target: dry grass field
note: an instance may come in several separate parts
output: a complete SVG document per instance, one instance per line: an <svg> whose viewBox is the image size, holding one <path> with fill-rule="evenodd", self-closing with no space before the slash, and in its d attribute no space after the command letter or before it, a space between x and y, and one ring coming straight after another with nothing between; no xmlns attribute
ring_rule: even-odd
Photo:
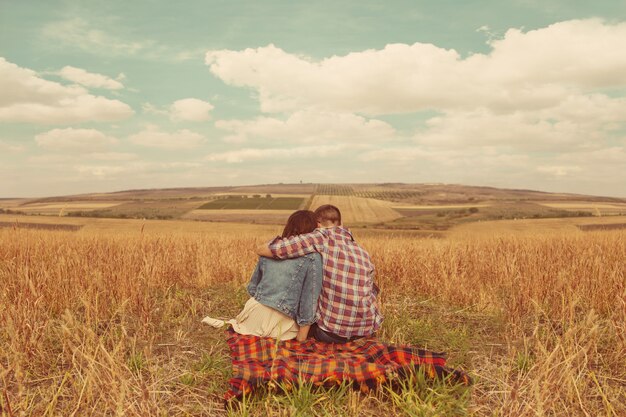
<svg viewBox="0 0 626 417"><path fill-rule="evenodd" d="M505 221L487 225L479 234L480 222L472 225L475 229L439 239L423 239L408 231L355 230L355 237L371 252L376 266L385 321L379 337L389 342L408 343L449 352L450 364L468 370L475 379L475 386L460 391L447 386L417 383L395 392L385 390L367 395L345 389L317 390L307 387L282 394L271 392L248 400L238 409L225 409L221 399L229 377L230 362L223 332L201 326L203 315L233 316L247 300L244 288L256 260L252 248L276 234L280 227L193 222L55 218L44 221L84 225L76 232L23 229L14 226L0 229L0 415L69 416L97 415L144 416L234 415L261 416L311 415L380 416L385 415L626 416L626 231L582 232L574 228L537 229L531 220L524 225L526 233L510 233ZM5 221L16 216L0 216Z"/></svg>
<svg viewBox="0 0 626 417"><path fill-rule="evenodd" d="M546 202L541 204L548 207L566 210L572 210L576 211L583 210L589 211L597 216L626 214L626 204L622 203L598 203L582 201L578 202Z"/></svg>
<svg viewBox="0 0 626 417"><path fill-rule="evenodd" d="M465 236L473 237L478 235L492 237L509 236L513 235L518 236L530 236L577 233L580 232L578 225L604 225L621 224L626 223L626 217L622 216L608 216L610 217L555 218L541 219L509 220L478 222L466 223L456 227L450 231L449 235L457 239L461 238Z"/></svg>
<svg viewBox="0 0 626 417"><path fill-rule="evenodd" d="M92 211L111 208L120 204L120 202L115 202L71 201L73 202L60 203L62 202L54 203L35 203L24 205L18 207L19 211L30 214L55 215L60 216L67 215L68 212L75 211Z"/></svg>
<svg viewBox="0 0 626 417"><path fill-rule="evenodd" d="M349 196L331 195L315 195L311 204L312 209L324 204L331 204L341 208L343 222L347 224L362 223L372 223L390 221L403 217L393 209L391 203L385 201L373 199Z"/></svg>

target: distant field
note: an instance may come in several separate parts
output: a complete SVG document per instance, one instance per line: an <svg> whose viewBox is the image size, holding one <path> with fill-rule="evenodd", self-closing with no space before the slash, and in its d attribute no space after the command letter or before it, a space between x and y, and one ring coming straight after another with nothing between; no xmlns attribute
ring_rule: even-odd
<svg viewBox="0 0 626 417"><path fill-rule="evenodd" d="M80 227L79 233L100 233L105 234L134 233L177 234L199 234L210 235L227 232L236 234L243 231L256 233L262 239L268 239L274 236L282 230L282 224L271 225L251 224L219 223L194 221L186 219L180 220L156 220L112 218L40 216L22 215L0 214L0 223L7 223L12 226L16 223L30 223L42 229L58 226L70 226L70 228ZM201 210L205 213L211 213L213 211Z"/></svg>
<svg viewBox="0 0 626 417"><path fill-rule="evenodd" d="M588 209L592 208L611 209L621 209L626 210L626 204L612 203L606 203L584 202L539 202L539 204L554 208L573 209Z"/></svg>
<svg viewBox="0 0 626 417"><path fill-rule="evenodd" d="M626 204L594 202L542 202L538 204L552 208L571 211L588 211L596 215L626 214Z"/></svg>
<svg viewBox="0 0 626 417"><path fill-rule="evenodd" d="M313 200L311 206L313 209L324 204L331 204L336 206L341 210L343 222L348 225L356 223L373 223L390 221L403 217L391 207L390 203L379 200L356 197L331 195L316 195Z"/></svg>
<svg viewBox="0 0 626 417"><path fill-rule="evenodd" d="M21 222L6 222L0 221L0 228L6 227L15 229L19 229L23 228L27 229L50 230L54 230L73 231L80 230L81 225L58 224L50 223L43 223Z"/></svg>
<svg viewBox="0 0 626 417"><path fill-rule="evenodd" d="M122 203L120 202L104 202L82 201L71 202L43 203L34 203L16 207L17 210L27 213L48 214L64 215L71 211L91 211L113 207Z"/></svg>
<svg viewBox="0 0 626 417"><path fill-rule="evenodd" d="M585 231L594 231L613 230L617 230L626 229L626 223L613 223L609 224L583 224L577 225L580 230Z"/></svg>
<svg viewBox="0 0 626 417"><path fill-rule="evenodd" d="M245 196L248 198L261 198L269 196L273 198L287 197L292 198L306 198L310 197L310 194L302 193L265 193L267 192L259 193L260 192L253 193L231 192L219 192L221 193L216 193L211 196L213 198L220 198L228 196Z"/></svg>
<svg viewBox="0 0 626 417"><path fill-rule="evenodd" d="M317 195L338 196L352 196L357 197L391 201L403 201L418 198L422 196L425 192L413 190L395 189L378 185L365 185L367 184L357 185L329 184L319 184L315 191Z"/></svg>
<svg viewBox="0 0 626 417"><path fill-rule="evenodd" d="M9 209L14 209L15 207L28 201L27 199L2 198L1 200L0 198L0 208Z"/></svg>
<svg viewBox="0 0 626 417"><path fill-rule="evenodd" d="M461 209L475 207L488 207L494 204L481 203L483 204L467 204L445 205L395 205L391 206L395 209L410 210L426 210L449 209Z"/></svg>
<svg viewBox="0 0 626 417"><path fill-rule="evenodd" d="M258 210L236 209L226 209L214 210L198 209L189 212L182 216L181 219L195 220L199 221L214 222L244 223L253 224L284 225L292 212L291 210Z"/></svg>
<svg viewBox="0 0 626 417"><path fill-rule="evenodd" d="M139 199L152 200L173 200L180 199L203 198L209 197L218 192L226 192L232 189L232 187L196 187L192 188L151 189L141 190L131 190L109 193L96 193L83 195L89 199L100 200L106 199L123 200L135 200ZM64 197L54 197L45 199L50 200L60 201L81 199L84 196L66 196Z"/></svg>
<svg viewBox="0 0 626 417"><path fill-rule="evenodd" d="M173 201L171 200L140 200L136 201L123 202L117 205L95 210L81 210L77 209L73 210L67 209L66 211L67 215L78 217L97 217L120 218L155 219L172 219L177 218L191 210L197 208L204 201L190 200Z"/></svg>
<svg viewBox="0 0 626 417"><path fill-rule="evenodd" d="M239 186L130 190L111 193L98 193L30 199L0 199L0 213L85 217L133 219L182 219L216 222L283 224L289 213L302 208L314 209L321 204L330 203L340 207L346 224L353 226L367 226L371 228L420 231L425 233L445 231L464 223L500 220L609 216L626 214L626 199L566 194L547 193L529 190L516 190L434 183L420 184L387 183L351 184L305 184L295 183Z"/></svg>
<svg viewBox="0 0 626 417"><path fill-rule="evenodd" d="M599 226L603 226L607 228L619 228L613 225L625 224L625 216L612 216L610 217L597 217L589 218L582 217L533 219L486 221L465 223L455 227L448 231L449 235L456 237L464 235L471 237L478 235L532 235L534 236L546 234L563 233L584 233L580 230L579 225L591 225L595 226L600 230Z"/></svg>
<svg viewBox="0 0 626 417"><path fill-rule="evenodd" d="M208 210L222 210L226 209L237 210L296 210L300 208L304 202L305 198L295 197L256 197L228 196L214 200L200 206L199 209Z"/></svg>

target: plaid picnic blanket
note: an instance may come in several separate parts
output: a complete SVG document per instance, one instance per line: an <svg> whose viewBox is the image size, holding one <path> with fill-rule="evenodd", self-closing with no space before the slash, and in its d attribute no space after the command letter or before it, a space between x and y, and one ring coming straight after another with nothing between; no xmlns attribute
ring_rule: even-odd
<svg viewBox="0 0 626 417"><path fill-rule="evenodd" d="M365 338L342 344L327 344L311 339L301 342L294 340L278 342L274 339L254 336L240 335L229 329L227 333L227 342L231 351L233 374L229 382L230 388L225 395L225 400L240 399L260 386L280 384L288 386L302 382L311 383L315 385L335 385L344 382L351 383L365 392L393 379L402 378L421 369L428 378L442 378L454 383L469 385L471 381L470 377L464 372L447 368L445 353L432 352L407 345L395 345L384 343L372 338Z"/></svg>

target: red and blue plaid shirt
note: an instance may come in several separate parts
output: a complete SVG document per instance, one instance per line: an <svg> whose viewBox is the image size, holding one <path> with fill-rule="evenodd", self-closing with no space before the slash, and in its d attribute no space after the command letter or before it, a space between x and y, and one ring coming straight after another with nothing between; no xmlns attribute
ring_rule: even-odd
<svg viewBox="0 0 626 417"><path fill-rule="evenodd" d="M374 266L368 253L355 242L349 230L339 226L329 228L320 228L310 233L283 239L279 237L270 242L269 248L274 256L279 259L294 258L315 252L322 254L324 274L321 293L318 301L317 324L322 329L342 337L369 336L379 328L383 319L378 309L374 281Z"/></svg>

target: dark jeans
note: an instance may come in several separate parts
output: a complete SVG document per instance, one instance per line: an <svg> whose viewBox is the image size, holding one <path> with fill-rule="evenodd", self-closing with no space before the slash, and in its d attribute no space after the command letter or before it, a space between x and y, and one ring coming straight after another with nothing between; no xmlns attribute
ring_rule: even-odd
<svg viewBox="0 0 626 417"><path fill-rule="evenodd" d="M309 338L312 337L319 341L326 343L345 343L362 338L363 336L355 336L348 338L342 337L327 331L320 329L315 322L314 324L311 325L308 335Z"/></svg>

